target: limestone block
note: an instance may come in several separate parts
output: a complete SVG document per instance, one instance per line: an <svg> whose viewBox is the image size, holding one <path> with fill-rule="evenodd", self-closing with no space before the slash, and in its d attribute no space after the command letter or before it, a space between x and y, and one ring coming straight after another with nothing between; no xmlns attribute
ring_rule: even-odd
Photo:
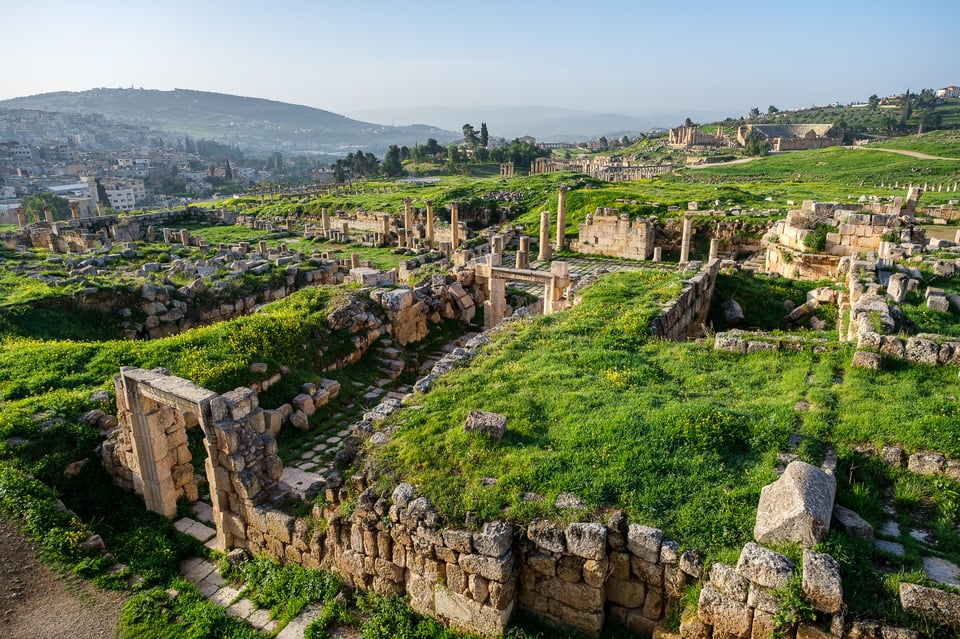
<svg viewBox="0 0 960 639"><path fill-rule="evenodd" d="M870 370L879 370L881 365L881 356L876 353L865 351L856 351L852 359L851 364L851 368L860 368Z"/></svg>
<svg viewBox="0 0 960 639"><path fill-rule="evenodd" d="M817 553L804 548L802 560L802 587L803 591L815 609L822 612L833 613L839 612L843 605L843 591L839 565L829 554Z"/></svg>
<svg viewBox="0 0 960 639"><path fill-rule="evenodd" d="M919 451L909 456L907 465L907 469L911 472L922 475L935 475L943 472L946 462L946 458L942 453L934 451Z"/></svg>
<svg viewBox="0 0 960 639"><path fill-rule="evenodd" d="M663 535L662 531L658 529L638 524L631 524L628 529L627 540L627 548L633 554L643 560L652 563L658 562L660 555L661 546Z"/></svg>
<svg viewBox="0 0 960 639"><path fill-rule="evenodd" d="M791 542L810 547L824 540L828 532L833 509L836 486L836 481L834 477L811 465L801 461L792 461L780 478L762 489L754 532L755 537L760 543Z"/></svg>
<svg viewBox="0 0 960 639"><path fill-rule="evenodd" d="M749 587L747 599L747 606L756 610L760 610L772 614L777 613L781 607L781 601L775 594L773 589L767 588L751 583Z"/></svg>
<svg viewBox="0 0 960 639"><path fill-rule="evenodd" d="M679 568L686 574L696 579L702 578L704 566L704 556L699 550L686 550L680 557Z"/></svg>
<svg viewBox="0 0 960 639"><path fill-rule="evenodd" d="M774 621L774 615L760 610L755 610L753 616L751 632L751 639L770 639L774 634L776 627Z"/></svg>
<svg viewBox="0 0 960 639"><path fill-rule="evenodd" d="M473 534L468 531L449 529L445 529L442 533L442 543L448 548L460 553L471 553L473 549L472 542Z"/></svg>
<svg viewBox="0 0 960 639"><path fill-rule="evenodd" d="M476 410L471 410L463 427L464 432L479 432L488 436L494 440L501 440L507 428L507 417L502 414Z"/></svg>
<svg viewBox="0 0 960 639"><path fill-rule="evenodd" d="M611 578L607 581L606 588L606 596L609 601L619 604L627 608L638 608L642 606L646 593L646 585L639 581Z"/></svg>
<svg viewBox="0 0 960 639"><path fill-rule="evenodd" d="M882 337L880 349L880 353L882 356L900 359L906 359L906 348L904 342L898 337L890 335L886 335Z"/></svg>
<svg viewBox="0 0 960 639"><path fill-rule="evenodd" d="M662 588L663 574L664 565L657 563L652 563L634 556L631 560L631 567L634 574L650 586L657 588Z"/></svg>
<svg viewBox="0 0 960 639"><path fill-rule="evenodd" d="M294 410L289 416L289 421L291 426L304 431L309 430L310 425L306 414L300 410Z"/></svg>
<svg viewBox="0 0 960 639"><path fill-rule="evenodd" d="M885 463L896 468L902 468L905 466L906 458L905 452L903 448L899 446L884 446L881 452L881 457Z"/></svg>
<svg viewBox="0 0 960 639"><path fill-rule="evenodd" d="M939 346L934 342L930 340L918 337L911 337L906 344L906 358L910 361L931 365L936 365L939 352Z"/></svg>
<svg viewBox="0 0 960 639"><path fill-rule="evenodd" d="M527 526L527 537L539 547L550 552L561 553L566 553L566 542L564 531L558 526L552 522L541 519L535 519Z"/></svg>
<svg viewBox="0 0 960 639"><path fill-rule="evenodd" d="M736 569L737 573L755 584L769 588L778 588L786 585L793 573L794 563L786 556L758 545L749 541L742 550Z"/></svg>
<svg viewBox="0 0 960 639"><path fill-rule="evenodd" d="M747 580L740 576L733 567L717 562L712 565L710 570L709 579L710 583L722 594L727 597L736 601L745 602L747 598L748 590L748 584Z"/></svg>
<svg viewBox="0 0 960 639"><path fill-rule="evenodd" d="M498 558L487 557L480 555L460 555L458 562L459 566L467 573L472 574L478 574L490 580L501 582L505 582L512 576L514 565L514 557L512 553L508 553L502 557Z"/></svg>
<svg viewBox="0 0 960 639"><path fill-rule="evenodd" d="M566 581L574 583L579 582L582 576L583 559L569 555L564 555L559 558L556 565L557 571L557 576Z"/></svg>
<svg viewBox="0 0 960 639"><path fill-rule="evenodd" d="M718 333L715 338L714 348L718 350L723 350L736 353L746 354L747 350L747 341L738 337L733 337L729 335L721 333Z"/></svg>
<svg viewBox="0 0 960 639"><path fill-rule="evenodd" d="M583 580L592 587L601 588L603 585L608 573L609 563L607 560L584 560L582 568Z"/></svg>
<svg viewBox="0 0 960 639"><path fill-rule="evenodd" d="M273 537L285 544L291 543L294 525L295 521L293 517L279 511L272 510L267 512L265 517L266 525L266 532Z"/></svg>
<svg viewBox="0 0 960 639"><path fill-rule="evenodd" d="M314 414L316 409L314 401L310 394L302 393L296 396L292 401L292 403L295 409L302 412L308 417Z"/></svg>
<svg viewBox="0 0 960 639"><path fill-rule="evenodd" d="M595 523L571 523L566 530L567 550L572 554L578 557L597 560L605 558L607 529L603 524ZM657 553L659 554L659 547Z"/></svg>
<svg viewBox="0 0 960 639"><path fill-rule="evenodd" d="M943 623L955 629L960 629L960 595L909 583L901 582L899 589L899 596L902 607L906 610L916 612L923 616Z"/></svg>
<svg viewBox="0 0 960 639"><path fill-rule="evenodd" d="M873 540L874 534L873 526L859 516L856 512L839 505L835 505L833 512L833 521L843 530L852 535L860 537L869 540Z"/></svg>
<svg viewBox="0 0 960 639"><path fill-rule="evenodd" d="M543 579L538 585L537 591L545 597L558 601L576 610L591 611L597 611L602 610L604 599L602 589L593 588L583 583L571 583L558 578Z"/></svg>
<svg viewBox="0 0 960 639"><path fill-rule="evenodd" d="M751 610L744 604L725 597L711 584L706 584L701 591L699 599L698 610L699 619L702 623L713 627L714 635L725 636L730 636L740 639L748 639L750 635L752 617Z"/></svg>

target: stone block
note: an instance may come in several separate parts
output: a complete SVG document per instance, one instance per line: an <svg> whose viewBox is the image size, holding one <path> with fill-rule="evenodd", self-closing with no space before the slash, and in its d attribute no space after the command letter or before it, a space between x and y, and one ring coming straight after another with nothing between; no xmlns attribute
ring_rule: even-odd
<svg viewBox="0 0 960 639"><path fill-rule="evenodd" d="M573 583L579 582L582 577L582 570L584 559L569 555L563 555L558 560L556 566L557 576L566 581Z"/></svg>
<svg viewBox="0 0 960 639"><path fill-rule="evenodd" d="M712 585L722 594L727 597L736 601L745 602L747 598L748 590L748 581L738 574L733 567L718 562L713 564L710 569L709 580Z"/></svg>
<svg viewBox="0 0 960 639"><path fill-rule="evenodd" d="M500 557L506 554L512 546L514 529L512 525L502 521L485 523L481 532L473 534L472 539L473 548L480 554L490 557Z"/></svg>
<svg viewBox="0 0 960 639"><path fill-rule="evenodd" d="M899 588L899 596L901 605L905 610L915 612L927 618L938 621L956 630L960 629L960 595L901 581Z"/></svg>
<svg viewBox="0 0 960 639"><path fill-rule="evenodd" d="M502 414L484 411L472 410L468 415L463 428L464 432L478 432L488 436L494 440L499 440L503 437L507 427L507 417Z"/></svg>
<svg viewBox="0 0 960 639"><path fill-rule="evenodd" d="M654 528L637 524L631 524L628 529L627 540L627 549L636 556L648 562L655 563L659 560L663 534L661 530Z"/></svg>
<svg viewBox="0 0 960 639"><path fill-rule="evenodd" d="M751 610L744 604L725 597L714 587L710 584L706 584L702 589L699 597L698 612L699 618L702 623L713 627L714 635L733 637L739 639L749 639L750 635L752 617Z"/></svg>
<svg viewBox="0 0 960 639"><path fill-rule="evenodd" d="M537 591L545 597L558 601L576 610L591 611L597 611L602 610L604 599L602 590L590 587L582 583L571 583L558 578L543 579L538 585Z"/></svg>
<svg viewBox="0 0 960 639"><path fill-rule="evenodd" d="M794 572L794 563L786 556L748 541L742 550L736 569L737 573L746 579L758 585L770 588L778 588L786 585Z"/></svg>
<svg viewBox="0 0 960 639"><path fill-rule="evenodd" d="M460 555L458 562L459 566L468 574L478 574L488 579L502 583L507 581L512 576L514 565L514 558L512 553L508 553L500 558L494 558L481 555Z"/></svg>
<svg viewBox="0 0 960 639"><path fill-rule="evenodd" d="M607 582L606 587L606 596L608 600L628 608L638 608L642 606L646 592L646 586L642 582L634 580L626 580L614 578L610 578Z"/></svg>
<svg viewBox="0 0 960 639"><path fill-rule="evenodd" d="M836 481L834 477L811 465L801 461L792 461L780 478L762 489L754 532L755 537L760 543L791 542L810 547L824 540L828 532L833 509L836 486Z"/></svg>
<svg viewBox="0 0 960 639"><path fill-rule="evenodd" d="M837 523L840 528L852 535L856 536L869 540L873 540L874 536L873 526L859 516L856 512L839 505L835 505L833 512L833 521Z"/></svg>
<svg viewBox="0 0 960 639"><path fill-rule="evenodd" d="M865 351L856 351L851 362L851 368L860 368L870 370L879 370L881 365L881 356L876 353Z"/></svg>
<svg viewBox="0 0 960 639"><path fill-rule="evenodd" d="M566 552L566 539L563 530L555 524L547 520L535 519L527 526L527 537L539 547L549 552L562 553Z"/></svg>
<svg viewBox="0 0 960 639"><path fill-rule="evenodd" d="M828 554L818 553L805 549L802 558L802 588L804 593L810 601L815 610L828 613L835 613L840 611L843 605L843 590L839 564Z"/></svg>
<svg viewBox="0 0 960 639"><path fill-rule="evenodd" d="M597 560L604 559L606 554L606 541L607 529L603 524L595 523L572 523L566 528L567 551L578 557Z"/></svg>
<svg viewBox="0 0 960 639"><path fill-rule="evenodd" d="M551 556L533 552L527 555L525 565L537 573L549 577L554 577L557 573L557 559Z"/></svg>
<svg viewBox="0 0 960 639"><path fill-rule="evenodd" d="M946 459L942 453L934 451L919 451L909 456L907 464L907 468L910 472L922 475L934 475L942 473L945 467Z"/></svg>

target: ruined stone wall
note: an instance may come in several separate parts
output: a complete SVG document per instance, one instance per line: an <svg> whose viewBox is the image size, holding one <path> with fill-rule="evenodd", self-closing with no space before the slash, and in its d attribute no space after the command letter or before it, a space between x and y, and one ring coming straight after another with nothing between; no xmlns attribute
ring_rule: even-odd
<svg viewBox="0 0 960 639"><path fill-rule="evenodd" d="M631 221L628 214L620 214L618 210L598 208L595 214L587 216L585 222L579 226L579 235L576 250L581 253L605 255L646 261L652 255L655 236L654 224L646 220L638 219Z"/></svg>
<svg viewBox="0 0 960 639"><path fill-rule="evenodd" d="M708 262L692 277L683 284L683 289L678 298L669 303L651 323L650 335L674 341L681 341L697 337L702 334L702 326L709 310L720 265L720 259L715 259Z"/></svg>

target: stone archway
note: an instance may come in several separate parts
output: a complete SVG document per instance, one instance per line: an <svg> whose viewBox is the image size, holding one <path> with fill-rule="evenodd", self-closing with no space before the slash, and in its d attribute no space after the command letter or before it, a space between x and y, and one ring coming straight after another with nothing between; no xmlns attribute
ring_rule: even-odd
<svg viewBox="0 0 960 639"><path fill-rule="evenodd" d="M103 446L104 463L118 483L143 495L147 509L170 517L175 516L178 496L196 499L196 487L187 440L185 415L193 414L203 432L207 456L205 465L218 541L221 548L247 547L247 515L278 483L283 470L274 438L265 432L264 416L255 392L244 387L221 395L198 386L188 380L172 376L162 369L152 370L124 367L115 379L119 427L118 439Z"/></svg>

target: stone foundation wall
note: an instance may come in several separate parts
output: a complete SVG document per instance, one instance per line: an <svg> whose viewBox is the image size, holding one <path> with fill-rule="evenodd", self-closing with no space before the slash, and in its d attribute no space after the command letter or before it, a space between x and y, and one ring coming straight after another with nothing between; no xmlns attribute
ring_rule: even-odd
<svg viewBox="0 0 960 639"><path fill-rule="evenodd" d="M639 260L647 260L652 255L655 237L654 225L650 221L639 219L631 221L628 214L620 214L617 209L606 209L598 208L595 214L587 216L584 224L579 225L579 234L576 250L581 253L606 255Z"/></svg>
<svg viewBox="0 0 960 639"><path fill-rule="evenodd" d="M710 261L693 276L683 284L683 289L679 297L666 306L652 322L650 328L651 335L674 341L681 341L701 336L702 326L709 311L720 263L719 258Z"/></svg>

